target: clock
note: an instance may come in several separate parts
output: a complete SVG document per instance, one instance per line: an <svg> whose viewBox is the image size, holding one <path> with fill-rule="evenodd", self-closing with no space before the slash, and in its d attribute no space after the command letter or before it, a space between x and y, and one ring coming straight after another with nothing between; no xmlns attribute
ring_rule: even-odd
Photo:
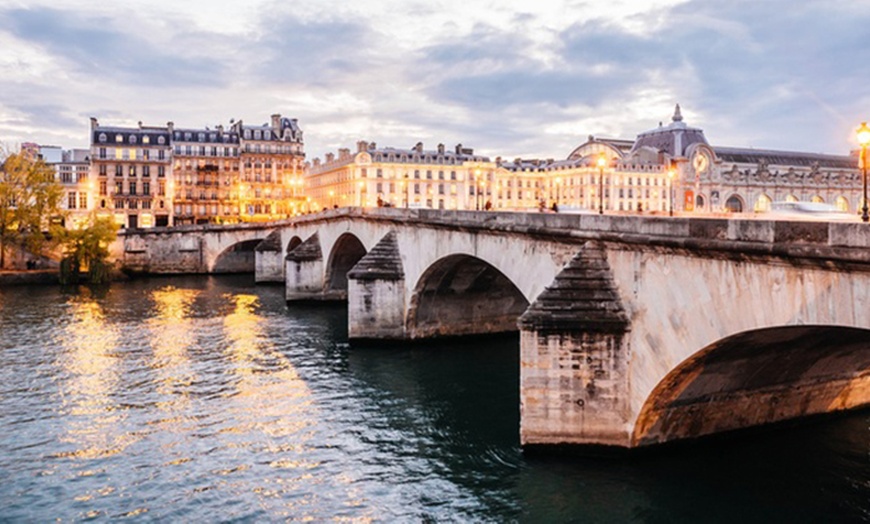
<svg viewBox="0 0 870 524"><path fill-rule="evenodd" d="M699 173L705 171L709 164L709 160L707 156L702 153L697 153L693 161L693 166L695 171Z"/></svg>

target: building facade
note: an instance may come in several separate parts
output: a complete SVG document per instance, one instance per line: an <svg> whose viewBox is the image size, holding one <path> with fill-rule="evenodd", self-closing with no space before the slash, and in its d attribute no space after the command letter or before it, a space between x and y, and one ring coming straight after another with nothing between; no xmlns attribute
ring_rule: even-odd
<svg viewBox="0 0 870 524"><path fill-rule="evenodd" d="M61 208L65 211L64 224L68 227L76 227L84 222L93 208L92 194L93 184L89 176L90 168L90 150L84 149L78 149L64 150L57 146L40 145L38 149L40 158L55 171L56 180L63 186L64 195L61 202Z"/></svg>
<svg viewBox="0 0 870 524"><path fill-rule="evenodd" d="M259 126L246 126L240 122L232 122L230 128L176 128L172 121L164 127L123 127L101 126L96 119L91 118L91 132L89 204L99 215L112 216L122 226L128 228L277 219L293 215L301 207L304 164L303 136L297 121L275 114L269 123Z"/></svg>
<svg viewBox="0 0 870 524"><path fill-rule="evenodd" d="M379 148L376 143L360 141L354 154L348 149L340 149L337 155L328 152L323 161L315 159L310 167L306 178L307 206L312 211L334 207L357 206L367 207L380 206L444 209L489 209L494 206L496 164L487 157L474 154L473 149L457 145L452 151L440 144L433 150L426 150L421 142L409 149Z"/></svg>

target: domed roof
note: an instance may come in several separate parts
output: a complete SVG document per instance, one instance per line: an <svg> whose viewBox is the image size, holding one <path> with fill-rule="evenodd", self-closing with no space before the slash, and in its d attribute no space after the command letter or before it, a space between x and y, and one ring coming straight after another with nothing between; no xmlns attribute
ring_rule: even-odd
<svg viewBox="0 0 870 524"><path fill-rule="evenodd" d="M657 151L665 153L673 157L684 157L687 150L692 144L699 143L709 145L701 129L689 127L684 123L679 104L677 104L670 124L664 127L660 124L658 128L644 132L638 135L631 150L632 153L645 147L649 147Z"/></svg>

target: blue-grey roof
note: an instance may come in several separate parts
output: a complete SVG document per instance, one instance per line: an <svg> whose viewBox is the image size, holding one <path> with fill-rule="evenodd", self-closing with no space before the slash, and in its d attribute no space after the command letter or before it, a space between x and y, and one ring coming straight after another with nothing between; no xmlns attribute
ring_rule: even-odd
<svg viewBox="0 0 870 524"><path fill-rule="evenodd" d="M767 150L748 148L724 147L712 147L719 160L728 163L743 163L756 164L763 161L770 165L802 166L811 167L815 165L828 168L854 169L858 168L858 158L851 156L787 151Z"/></svg>

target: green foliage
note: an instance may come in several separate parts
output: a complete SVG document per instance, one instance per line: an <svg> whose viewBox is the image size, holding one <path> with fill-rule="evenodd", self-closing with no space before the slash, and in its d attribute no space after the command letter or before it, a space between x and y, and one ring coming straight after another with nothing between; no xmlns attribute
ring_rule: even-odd
<svg viewBox="0 0 870 524"><path fill-rule="evenodd" d="M99 284L109 281L111 266L107 261L109 256L108 247L116 238L119 225L110 218L99 218L92 212L83 228L57 231L57 235L63 249L64 254L61 264L61 284L78 283L83 266L88 269L88 282Z"/></svg>
<svg viewBox="0 0 870 524"><path fill-rule="evenodd" d="M18 245L36 253L40 252L48 240L44 232L49 231L51 219L60 215L60 204L63 193L62 187L55 179L54 170L41 160L34 161L27 154L20 153L7 155L0 165L0 268L5 266L5 248L10 245Z"/></svg>

